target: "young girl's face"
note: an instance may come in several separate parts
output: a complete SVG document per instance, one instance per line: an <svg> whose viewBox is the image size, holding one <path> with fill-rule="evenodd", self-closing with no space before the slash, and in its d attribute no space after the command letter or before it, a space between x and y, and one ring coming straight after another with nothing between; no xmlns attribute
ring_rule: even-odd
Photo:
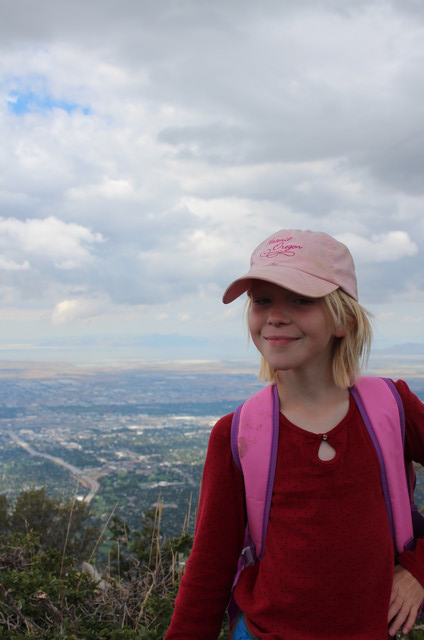
<svg viewBox="0 0 424 640"><path fill-rule="evenodd" d="M331 366L333 338L344 336L344 328L334 330L326 305L323 298L311 298L292 292L277 285L263 281L254 281L249 295L251 300L248 317L248 324L253 342L270 366L275 370L300 370L323 371L323 366L329 370Z"/></svg>

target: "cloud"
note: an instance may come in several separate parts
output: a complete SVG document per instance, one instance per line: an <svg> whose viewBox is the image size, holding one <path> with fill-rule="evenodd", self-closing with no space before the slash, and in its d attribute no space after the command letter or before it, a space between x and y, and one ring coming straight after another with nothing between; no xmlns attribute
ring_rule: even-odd
<svg viewBox="0 0 424 640"><path fill-rule="evenodd" d="M36 261L51 261L57 269L73 269L78 268L91 259L90 248L95 244L103 241L101 234L93 232L89 229L80 225L64 222L54 217L50 217L42 220L28 219L23 222L12 218L0 218L0 249L4 255L22 255L30 257ZM22 264L27 265L23 268L28 268L29 263L25 260Z"/></svg>
<svg viewBox="0 0 424 640"><path fill-rule="evenodd" d="M407 232L403 231L392 231L385 234L374 234L369 238L365 238L349 233L339 234L337 239L346 244L359 262L363 263L376 263L397 261L405 257L411 257L418 253L418 247L416 243L412 241Z"/></svg>
<svg viewBox="0 0 424 640"><path fill-rule="evenodd" d="M24 262L20 263L15 262L3 256L0 256L0 270L7 271L17 271L28 270L30 267L29 262L25 260Z"/></svg>
<svg viewBox="0 0 424 640"><path fill-rule="evenodd" d="M253 0L158 2L143 0L95 0L91 2L54 0L10 2L0 25L0 112L2 127L0 154L0 288L2 303L24 312L38 307L60 332L70 330L74 323L101 332L106 325L124 332L123 316L142 314L143 331L155 332L157 320L172 333L172 324L186 318L185 331L204 330L240 332L235 313L220 308L220 294L230 280L247 270L250 253L263 238L278 229L298 227L326 230L347 242L356 260L362 301L372 304L388 303L401 294L407 306L424 292L424 169L423 136L424 12L413 0L361 0L357 2Z"/></svg>
<svg viewBox="0 0 424 640"><path fill-rule="evenodd" d="M94 267L100 260L99 249L104 243L104 236L82 225L63 221L52 216L47 218L19 220L15 218L0 218L0 294L3 304L21 304L23 312L26 305L38 304L42 310L47 305L56 305L56 297L63 296L65 291L69 296L89 289L93 278L92 274L96 272Z"/></svg>
<svg viewBox="0 0 424 640"><path fill-rule="evenodd" d="M91 298L76 298L68 300L63 300L56 305L52 315L52 321L53 325L64 325L71 324L77 321L86 321L94 318L107 310L110 302L105 298L101 299Z"/></svg>
<svg viewBox="0 0 424 640"><path fill-rule="evenodd" d="M424 316L422 315L419 315L415 316L403 316L402 321L408 324L423 324L424 320Z"/></svg>

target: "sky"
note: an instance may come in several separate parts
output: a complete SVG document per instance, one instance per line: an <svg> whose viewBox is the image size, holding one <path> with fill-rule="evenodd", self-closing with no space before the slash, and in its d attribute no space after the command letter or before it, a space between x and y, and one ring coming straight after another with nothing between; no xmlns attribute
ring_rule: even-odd
<svg viewBox="0 0 424 640"><path fill-rule="evenodd" d="M412 352L424 354L424 3L416 0L160 0L0 0L0 360L48 359L75 362L151 359L242 359L255 357L253 346L247 346L243 299L224 306L220 299L228 283L247 271L251 252L265 237L280 229L299 228L326 231L348 245L356 262L361 303L374 314L376 350L413 343Z"/></svg>

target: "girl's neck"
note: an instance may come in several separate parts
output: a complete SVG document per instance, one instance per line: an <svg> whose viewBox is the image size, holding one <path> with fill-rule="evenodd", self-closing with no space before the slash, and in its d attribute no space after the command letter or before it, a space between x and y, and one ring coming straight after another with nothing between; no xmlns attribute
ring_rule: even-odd
<svg viewBox="0 0 424 640"><path fill-rule="evenodd" d="M280 402L280 411L293 423L301 428L317 433L324 433L335 427L347 414L349 406L349 392L336 386L331 375L303 379L291 374L293 372L278 372L277 386Z"/></svg>
<svg viewBox="0 0 424 640"><path fill-rule="evenodd" d="M280 396L280 399L287 395L287 399L300 398L304 401L309 398L312 402L336 393L341 390L335 383L333 378L332 371L321 368L317 371L313 370L309 371L290 370L277 372L277 385Z"/></svg>

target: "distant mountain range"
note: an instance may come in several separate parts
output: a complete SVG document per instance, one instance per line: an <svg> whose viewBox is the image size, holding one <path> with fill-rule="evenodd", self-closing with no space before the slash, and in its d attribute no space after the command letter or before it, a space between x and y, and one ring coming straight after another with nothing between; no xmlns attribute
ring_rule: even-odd
<svg viewBox="0 0 424 640"><path fill-rule="evenodd" d="M424 356L424 343L405 343L403 344L395 345L385 348L374 349L373 351L375 355L391 355L412 356L416 356L420 355Z"/></svg>

